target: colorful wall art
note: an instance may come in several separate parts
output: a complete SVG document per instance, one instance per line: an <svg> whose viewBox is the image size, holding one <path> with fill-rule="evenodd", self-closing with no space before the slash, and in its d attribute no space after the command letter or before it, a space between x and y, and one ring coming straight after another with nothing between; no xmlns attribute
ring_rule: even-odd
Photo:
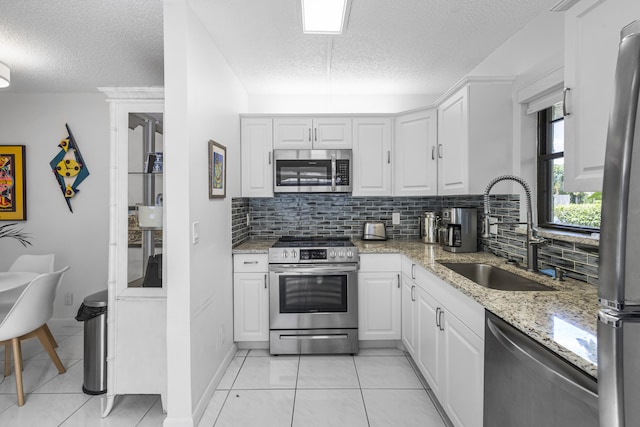
<svg viewBox="0 0 640 427"><path fill-rule="evenodd" d="M0 148L0 221L5 221L26 220L26 202L25 145L2 145Z"/></svg>
<svg viewBox="0 0 640 427"><path fill-rule="evenodd" d="M226 195L226 147L211 140L210 139L209 144L209 198L224 198Z"/></svg>
<svg viewBox="0 0 640 427"><path fill-rule="evenodd" d="M89 172L68 124L65 124L68 133L68 137L60 141L59 146L62 150L51 160L50 165L66 201L70 211L73 212L71 205L71 199L79 192L78 187L83 180L89 176Z"/></svg>

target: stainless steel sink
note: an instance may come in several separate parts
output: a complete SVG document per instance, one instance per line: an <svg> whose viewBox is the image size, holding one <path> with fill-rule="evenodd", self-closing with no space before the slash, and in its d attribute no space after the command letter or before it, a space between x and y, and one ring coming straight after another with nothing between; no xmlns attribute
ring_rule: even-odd
<svg viewBox="0 0 640 427"><path fill-rule="evenodd" d="M554 289L536 282L529 279L491 265L480 263L449 263L443 262L442 265L467 278L482 286L489 288L498 290L519 291L554 291Z"/></svg>

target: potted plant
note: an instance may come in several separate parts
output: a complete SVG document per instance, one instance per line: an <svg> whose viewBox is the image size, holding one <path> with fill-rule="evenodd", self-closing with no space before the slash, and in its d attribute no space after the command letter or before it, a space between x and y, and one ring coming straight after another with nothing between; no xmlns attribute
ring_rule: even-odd
<svg viewBox="0 0 640 427"><path fill-rule="evenodd" d="M28 233L24 233L22 228L17 228L17 223L12 223L8 224L0 225L0 238L8 237L13 238L17 240L25 247L29 246L31 245L30 238Z"/></svg>

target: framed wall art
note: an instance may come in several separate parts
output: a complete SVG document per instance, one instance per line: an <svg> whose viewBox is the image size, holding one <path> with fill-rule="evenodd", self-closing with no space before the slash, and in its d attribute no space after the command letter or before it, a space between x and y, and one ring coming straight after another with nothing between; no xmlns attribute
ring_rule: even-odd
<svg viewBox="0 0 640 427"><path fill-rule="evenodd" d="M50 166L60 188L70 212L73 212L71 204L71 200L79 191L78 187L89 175L88 169L81 154L76 141L67 123L66 127L68 135L67 138L61 140L58 146L60 150L50 162Z"/></svg>
<svg viewBox="0 0 640 427"><path fill-rule="evenodd" d="M25 145L0 145L0 221L19 221L26 220L26 184L25 161Z"/></svg>
<svg viewBox="0 0 640 427"><path fill-rule="evenodd" d="M209 142L209 154L208 158L209 164L209 199L226 197L226 147L211 140Z"/></svg>

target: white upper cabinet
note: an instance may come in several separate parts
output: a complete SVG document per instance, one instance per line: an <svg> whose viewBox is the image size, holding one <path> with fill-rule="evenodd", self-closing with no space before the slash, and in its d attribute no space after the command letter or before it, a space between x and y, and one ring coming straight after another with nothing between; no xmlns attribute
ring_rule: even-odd
<svg viewBox="0 0 640 427"><path fill-rule="evenodd" d="M482 78L476 79L470 78L463 86L445 99L438 107L438 195L482 194L487 184L495 177L512 172L513 157L512 153L513 123L512 80L490 80ZM508 191L509 187L505 186L498 191Z"/></svg>
<svg viewBox="0 0 640 427"><path fill-rule="evenodd" d="M241 153L242 197L273 197L273 169L272 144L273 138L272 119L268 118L241 118Z"/></svg>
<svg viewBox="0 0 640 427"><path fill-rule="evenodd" d="M274 149L352 149L352 127L351 118L341 117L306 118L307 117L278 117L273 120L274 130Z"/></svg>
<svg viewBox="0 0 640 427"><path fill-rule="evenodd" d="M353 177L354 181L353 196L390 196L392 189L391 183L392 163L392 135L391 118L353 118Z"/></svg>
<svg viewBox="0 0 640 427"><path fill-rule="evenodd" d="M430 109L397 116L395 120L395 136L393 158L394 177L393 184L393 196L428 196L437 194L437 110Z"/></svg>
<svg viewBox="0 0 640 427"><path fill-rule="evenodd" d="M339 117L326 117L313 119L313 149L351 149L353 145L352 142L352 122L351 118Z"/></svg>
<svg viewBox="0 0 640 427"><path fill-rule="evenodd" d="M459 194L468 191L468 149L468 88L464 87L449 98L439 106L438 111L439 121L438 126L439 130L438 141L438 170L439 194Z"/></svg>
<svg viewBox="0 0 640 427"><path fill-rule="evenodd" d="M274 119L274 142L273 147L276 149L312 149L312 118L287 117Z"/></svg>
<svg viewBox="0 0 640 427"><path fill-rule="evenodd" d="M565 12L565 87L569 89L566 95L566 109L568 114L564 119L565 133L565 170L564 187L565 191L600 191L602 183L607 130L613 92L614 77L621 29L632 21L640 18L640 0L582 0L575 6Z"/></svg>

